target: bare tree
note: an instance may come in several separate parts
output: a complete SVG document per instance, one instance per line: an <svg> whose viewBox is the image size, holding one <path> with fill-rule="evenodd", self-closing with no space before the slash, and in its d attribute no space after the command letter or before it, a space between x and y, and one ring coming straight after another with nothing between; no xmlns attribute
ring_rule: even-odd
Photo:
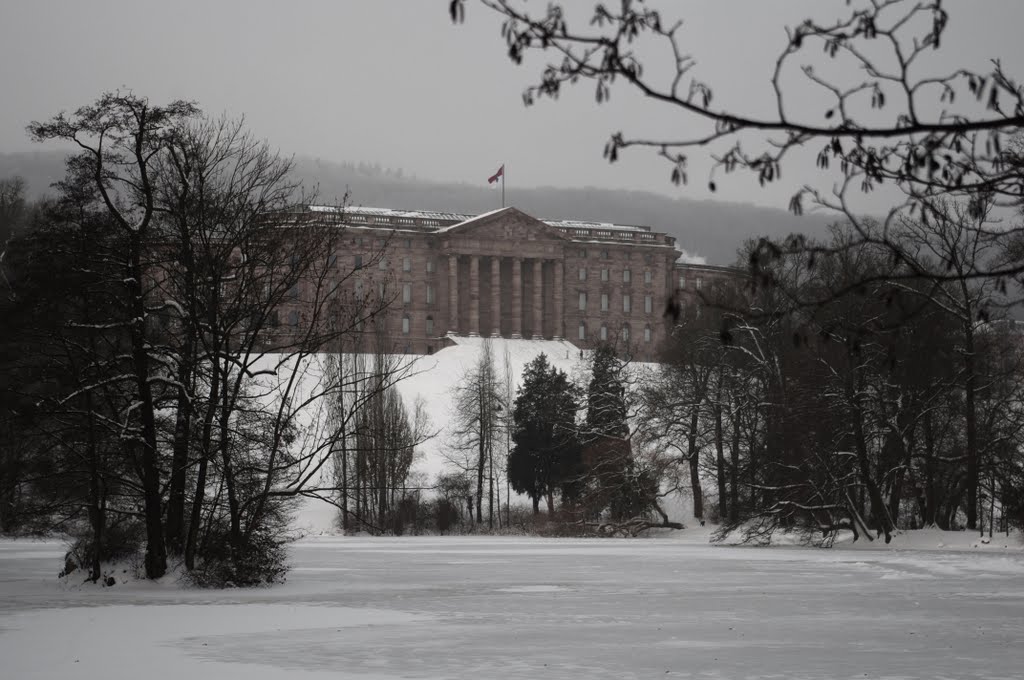
<svg viewBox="0 0 1024 680"><path fill-rule="evenodd" d="M488 514L489 529L494 529L494 495L493 452L500 433L500 414L506 406L502 401L501 385L496 371L491 340L484 339L477 363L464 375L456 388L453 396L454 414L452 434L456 451L473 452L472 458L465 467L475 475L475 502L476 524L483 524L483 500L487 478Z"/></svg>
<svg viewBox="0 0 1024 680"><path fill-rule="evenodd" d="M81 107L73 115L60 114L49 121L29 125L29 132L35 141L59 140L74 143L82 152L69 161L70 170L92 177L92 185L108 216L123 232L125 249L122 282L128 315L122 322L130 334L130 362L126 369L137 400L132 411L138 423L136 454L136 465L143 488L147 539L145 565L147 577L158 578L165 573L167 565L162 520L162 505L157 433L157 402L153 390L154 383L166 380L149 351L146 330L147 304L146 276L149 263L147 257L157 215L157 200L153 177L156 157L165 152L180 126L199 112L191 102L175 101L166 106L152 106L144 97L121 92L104 94L92 105Z"/></svg>

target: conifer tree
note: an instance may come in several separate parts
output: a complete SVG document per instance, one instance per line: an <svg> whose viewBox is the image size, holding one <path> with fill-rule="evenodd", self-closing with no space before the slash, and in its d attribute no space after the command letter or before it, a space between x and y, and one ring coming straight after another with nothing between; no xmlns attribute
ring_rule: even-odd
<svg viewBox="0 0 1024 680"><path fill-rule="evenodd" d="M546 498L549 515L554 513L554 493L572 478L579 465L579 446L576 423L577 399L576 390L566 374L550 365L543 352L525 367L522 383L513 407L514 428L513 435L514 447L508 458L508 477L513 489L530 497L533 501L534 513L538 513L541 498Z"/></svg>

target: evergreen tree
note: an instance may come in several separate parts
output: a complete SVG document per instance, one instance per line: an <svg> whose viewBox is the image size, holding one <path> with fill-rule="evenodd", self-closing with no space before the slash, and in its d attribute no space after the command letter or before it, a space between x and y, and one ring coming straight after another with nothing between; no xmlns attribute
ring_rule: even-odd
<svg viewBox="0 0 1024 680"><path fill-rule="evenodd" d="M554 512L554 492L571 479L579 465L579 447L576 423L577 399L575 387L564 372L552 367L543 353L525 367L523 381L514 404L513 412L514 426L513 436L514 446L508 460L508 477L513 489L526 494L533 500L534 512L539 512L540 498L546 498L549 514Z"/></svg>
<svg viewBox="0 0 1024 680"><path fill-rule="evenodd" d="M574 486L580 506L589 515L596 516L606 511L617 521L643 515L650 509L658 487L637 468L632 452L621 364L610 345L602 344L595 350L587 396L588 405L582 456L582 476Z"/></svg>
<svg viewBox="0 0 1024 680"><path fill-rule="evenodd" d="M621 366L610 345L602 343L594 353L592 368L592 376L588 386L587 400L588 405L586 422L588 434L620 438L628 437L628 426L626 420L626 407L624 397L625 390L620 376Z"/></svg>

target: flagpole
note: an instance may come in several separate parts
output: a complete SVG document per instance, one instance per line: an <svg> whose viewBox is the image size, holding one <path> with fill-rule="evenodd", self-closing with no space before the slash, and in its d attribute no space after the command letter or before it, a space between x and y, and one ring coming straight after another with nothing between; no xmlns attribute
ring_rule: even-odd
<svg viewBox="0 0 1024 680"><path fill-rule="evenodd" d="M504 162L502 165L502 178L501 176L502 184L502 208L506 207L505 206L505 175L507 171Z"/></svg>

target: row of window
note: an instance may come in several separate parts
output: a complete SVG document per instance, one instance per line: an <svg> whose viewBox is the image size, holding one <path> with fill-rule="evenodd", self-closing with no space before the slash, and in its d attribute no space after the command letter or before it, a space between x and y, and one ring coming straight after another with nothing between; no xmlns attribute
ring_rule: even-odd
<svg viewBox="0 0 1024 680"><path fill-rule="evenodd" d="M631 329L629 323L622 325L619 331L619 339L624 342L629 342L631 338ZM588 339L588 331L586 321L580 321L578 328L578 340L584 341ZM609 341L609 330L607 324L602 323L598 330L598 339L601 341ZM643 343L649 343L652 339L652 330L650 325L645 325L643 332Z"/></svg>
<svg viewBox="0 0 1024 680"><path fill-rule="evenodd" d="M600 259L611 259L610 251L604 249L597 251L597 257ZM577 256L583 259L587 259L592 252L585 248L578 249ZM650 265L653 261L653 256L649 253L644 253L644 262ZM626 260L631 260L633 253L628 250L624 252Z"/></svg>
<svg viewBox="0 0 1024 680"><path fill-rule="evenodd" d="M402 272L412 272L412 258L408 257L402 257ZM382 256L378 259L378 269L383 270L389 269L390 263L389 258ZM354 257L354 269L358 270L363 268L363 255L357 253ZM428 258L426 261L426 273L435 273L436 267L434 259Z"/></svg>
<svg viewBox="0 0 1024 680"><path fill-rule="evenodd" d="M402 304L411 304L413 296L413 284L405 282L402 286ZM435 288L433 284L426 284L425 289L426 304L430 305L434 304L436 299ZM355 294L357 299L362 299L364 295L364 287L362 279L357 279L355 283ZM378 297L383 301L388 295L386 282L378 282Z"/></svg>
<svg viewBox="0 0 1024 680"><path fill-rule="evenodd" d="M579 281L586 281L588 277L588 269L584 267L578 268L578 277ZM610 279L610 271L607 267L600 270L600 280L607 283ZM631 270L627 268L622 270L622 283L631 283ZM653 282L653 272L649 270L644 270L644 284L650 284Z"/></svg>
<svg viewBox="0 0 1024 680"><path fill-rule="evenodd" d="M686 289L686 276L680 273L678 281L678 289ZM694 282L694 288L697 290L702 290L703 282L702 277L695 277Z"/></svg>
<svg viewBox="0 0 1024 680"><path fill-rule="evenodd" d="M627 313L632 313L632 296L629 294L622 294L622 312ZM588 299L588 293L580 290L578 300L578 307L580 311L587 311ZM609 311L610 299L607 293L600 294L600 311L605 312ZM653 296L649 295L644 295L644 313L649 314L653 313Z"/></svg>
<svg viewBox="0 0 1024 680"><path fill-rule="evenodd" d="M412 259L405 256L402 260L402 272L412 272ZM599 271L600 281L605 282L610 282L610 269L602 267ZM426 273L436 273L436 267L434 259L428 258L426 262ZM378 261L378 269L387 270L390 265L389 258L381 257ZM588 269L582 266L578 271L578 281L584 281L588 280ZM360 253L354 256L354 268L358 270L363 267L363 257ZM631 283L631 270L627 268L622 270L622 283ZM649 270L644 270L644 284L651 284L653 280L653 272ZM685 274L679 274L678 289L686 289L686 278ZM702 290L703 279L697 276L694 280L694 286L695 290ZM336 263L337 255L331 255L331 267Z"/></svg>

